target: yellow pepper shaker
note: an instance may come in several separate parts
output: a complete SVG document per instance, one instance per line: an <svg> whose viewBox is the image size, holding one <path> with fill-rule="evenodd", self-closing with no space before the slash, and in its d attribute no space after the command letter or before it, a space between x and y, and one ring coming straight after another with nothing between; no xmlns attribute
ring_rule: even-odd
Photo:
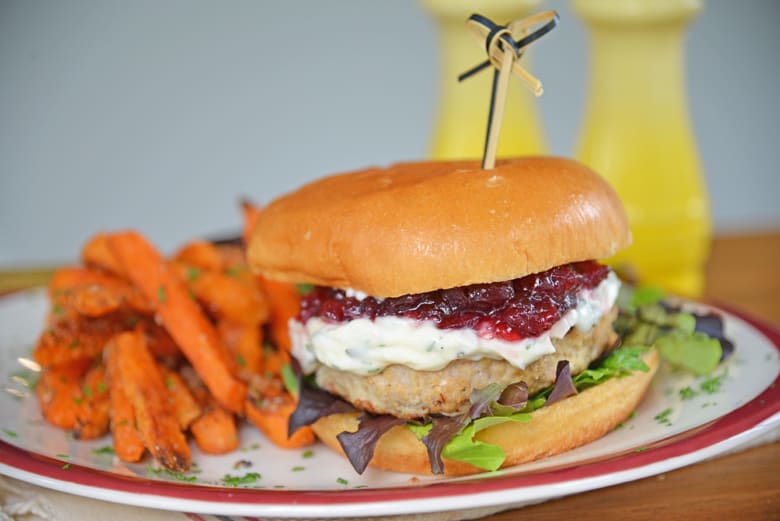
<svg viewBox="0 0 780 521"><path fill-rule="evenodd" d="M573 0L573 7L587 24L591 38L589 92L584 124L579 141L577 158L601 174L615 187L627 210L635 243L611 260L612 265L634 271L640 282L659 286L677 294L696 297L702 293L704 282L703 269L708 255L711 230L708 199L701 172L697 149L689 121L684 72L684 42L687 25L702 8L702 0Z"/></svg>
<svg viewBox="0 0 780 521"><path fill-rule="evenodd" d="M437 114L430 151L431 157L437 159L477 159L483 156L492 83L492 74L481 74L462 82L456 81L459 75L485 59L485 51L478 46L466 28L466 21L471 14L477 12L501 24L530 14L541 4L540 0L484 0L477 2L462 0L423 0L422 4L434 17L439 28L439 39L441 72ZM533 95L520 84L514 84L507 95L500 141L498 145L497 156L504 157L545 153L546 149L542 135L540 122Z"/></svg>

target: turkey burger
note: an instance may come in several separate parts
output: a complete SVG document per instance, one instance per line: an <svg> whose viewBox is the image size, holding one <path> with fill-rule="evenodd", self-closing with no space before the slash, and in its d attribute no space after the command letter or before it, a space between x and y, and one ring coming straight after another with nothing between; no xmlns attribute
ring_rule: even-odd
<svg viewBox="0 0 780 521"><path fill-rule="evenodd" d="M596 262L631 244L626 215L613 189L595 173L570 159L538 157L500 161L494 170L482 170L477 162L417 162L352 172L324 178L272 202L260 215L248 250L250 263L264 277L311 286L302 298L301 313L289 324L294 356L313 387L301 388L299 406L291 421L291 431L309 423L326 444L346 453L359 473L369 464L402 472L462 474L517 464L568 450L600 437L624 420L640 401L658 364L655 352L611 354L617 339L612 327L620 281L608 267ZM607 369L592 370L606 361Z"/></svg>

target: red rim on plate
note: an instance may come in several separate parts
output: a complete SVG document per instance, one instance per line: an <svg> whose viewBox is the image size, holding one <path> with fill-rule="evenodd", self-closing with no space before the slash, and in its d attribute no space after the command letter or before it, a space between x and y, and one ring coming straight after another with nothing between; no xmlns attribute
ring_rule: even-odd
<svg viewBox="0 0 780 521"><path fill-rule="evenodd" d="M525 474L499 474L494 477L483 477L458 481L369 489L309 490L280 490L235 488L184 484L118 475L73 464L63 469L62 461L28 451L0 441L0 462L15 469L48 480L39 480L38 484L55 488L58 481L99 490L195 502L255 505L276 505L361 504L377 502L429 499L482 494L582 480L637 469L706 449L749 430L780 411L780 374L771 384L750 402L702 427L660 442L641 451L617 455L610 459L558 469ZM741 312L726 308L728 312L744 320L766 336L776 350L780 353L780 333L775 328L750 317Z"/></svg>

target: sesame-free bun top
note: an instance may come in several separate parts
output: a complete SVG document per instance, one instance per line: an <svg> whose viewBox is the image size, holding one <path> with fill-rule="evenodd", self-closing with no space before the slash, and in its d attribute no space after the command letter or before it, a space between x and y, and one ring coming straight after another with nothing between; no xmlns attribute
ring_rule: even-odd
<svg viewBox="0 0 780 521"><path fill-rule="evenodd" d="M440 161L399 163L386 168L373 168L322 178L272 202L260 212L248 250L249 262L258 273L276 280L354 289L381 298L472 284L504 281L546 270L565 263L607 257L630 244L631 237L625 212L615 192L601 177L579 163L564 158L530 157L500 161L493 170L483 170L476 161Z"/></svg>

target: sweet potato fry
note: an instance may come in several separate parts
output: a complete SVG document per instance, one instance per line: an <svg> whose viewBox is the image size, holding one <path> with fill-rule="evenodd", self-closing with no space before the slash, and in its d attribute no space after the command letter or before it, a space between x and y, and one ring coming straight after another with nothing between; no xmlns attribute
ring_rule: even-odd
<svg viewBox="0 0 780 521"><path fill-rule="evenodd" d="M191 394L202 409L208 407L214 400L200 377L193 367L188 365L185 365L179 368L179 373L182 379L187 386Z"/></svg>
<svg viewBox="0 0 780 521"><path fill-rule="evenodd" d="M218 405L214 404L192 423L190 429L199 448L204 452L210 454L223 454L235 450L238 446L238 434L234 415Z"/></svg>
<svg viewBox="0 0 780 521"><path fill-rule="evenodd" d="M186 386L203 411L200 417L193 421L190 425L190 431L199 447L204 452L214 454L221 454L236 449L238 442L237 429L234 416L219 405L210 394L197 373L189 366L183 366L181 370L181 380Z"/></svg>
<svg viewBox="0 0 780 521"><path fill-rule="evenodd" d="M55 272L49 285L49 291L53 304L53 309L60 308L66 310L72 309L77 315L94 316L101 316L122 308L135 310L141 313L151 313L153 310L147 299L135 288L123 280L114 276L96 271L77 267L60 268Z"/></svg>
<svg viewBox="0 0 780 521"><path fill-rule="evenodd" d="M113 338L106 348L105 359L109 383L110 405L110 424L115 454L122 460L128 462L135 462L140 460L145 450L143 440L135 425L135 414L133 406L128 397L121 376L118 356L115 347L116 342Z"/></svg>
<svg viewBox="0 0 780 521"><path fill-rule="evenodd" d="M301 295L294 284L275 281L261 277L257 277L261 287L268 298L270 309L270 330L271 338L277 347L282 351L289 352L291 348L291 343L288 330L289 320L297 316L300 310Z"/></svg>
<svg viewBox="0 0 780 521"><path fill-rule="evenodd" d="M111 278L110 276L96 271L76 266L68 266L57 269L53 274L48 286L49 295L52 296L62 291L70 289L74 287L90 284L101 283Z"/></svg>
<svg viewBox="0 0 780 521"><path fill-rule="evenodd" d="M130 279L155 306L157 316L220 404L231 411L241 414L247 387L231 374L229 357L226 349L219 340L214 328L195 301L191 299L184 283L169 269L168 264L152 246L138 233L130 231L111 235L108 239L110 248L126 271Z"/></svg>
<svg viewBox="0 0 780 521"><path fill-rule="evenodd" d="M276 445L282 448L297 448L315 443L315 436L310 427L305 427L298 430L292 437L287 438L289 417L295 409L295 401L288 393L277 397L265 399L256 405L252 400L247 400L245 407L247 418Z"/></svg>
<svg viewBox="0 0 780 521"><path fill-rule="evenodd" d="M174 259L192 267L202 270L207 270L217 272L221 272L225 266L221 255L217 247L211 242L200 240L195 240L190 242L183 247L174 255Z"/></svg>
<svg viewBox="0 0 780 521"><path fill-rule="evenodd" d="M255 226L260 215L261 209L248 200L244 199L241 203L243 222L242 239L245 246L249 244Z"/></svg>
<svg viewBox="0 0 780 521"><path fill-rule="evenodd" d="M78 416L79 402L82 398L81 380L91 363L91 359L84 358L68 361L62 364L44 369L36 386L36 393L43 415L49 423L64 429L73 429L76 425Z"/></svg>
<svg viewBox="0 0 780 521"><path fill-rule="evenodd" d="M172 369L163 368L162 372L166 389L173 406L173 410L182 431L186 430L202 413L201 406L191 393L189 389L178 373Z"/></svg>
<svg viewBox="0 0 780 521"><path fill-rule="evenodd" d="M116 335L113 349L116 350L118 374L135 412L136 424L146 447L155 458L166 468L177 471L185 471L189 468L191 456L187 441L174 414L163 382L163 378L160 370L147 348L143 335L136 332L127 332Z"/></svg>
<svg viewBox="0 0 780 521"><path fill-rule="evenodd" d="M181 352L175 342L164 328L156 324L153 319L146 317L139 317L135 326L135 330L142 332L145 336L148 348L155 358L176 358L181 356Z"/></svg>
<svg viewBox="0 0 780 521"><path fill-rule="evenodd" d="M217 330L223 343L231 353L236 361L239 375L260 373L263 369L262 336L262 331L258 325L249 325L233 323L225 320L222 320L217 323Z"/></svg>
<svg viewBox="0 0 780 521"><path fill-rule="evenodd" d="M234 275L231 272L235 271L235 267L241 266L242 275L245 270L247 276L250 278L253 276L251 271L248 266L243 246L242 244L234 243L229 243L227 244L217 244L217 248L222 259L223 266L225 272Z"/></svg>
<svg viewBox="0 0 780 521"><path fill-rule="evenodd" d="M264 351L264 370L276 375L281 374L281 368L290 362L290 353L287 351L278 349L274 350L268 350Z"/></svg>
<svg viewBox="0 0 780 521"><path fill-rule="evenodd" d="M265 321L268 316L268 308L266 300L256 285L240 280L238 276L227 275L220 271L205 270L179 262L172 262L171 267L197 298L212 315L229 320L236 323L257 325Z"/></svg>
<svg viewBox="0 0 780 521"><path fill-rule="evenodd" d="M73 433L76 439L94 439L107 433L109 426L109 411L110 401L106 376L106 371L104 365L95 365L89 369L84 379L81 390L82 395L77 405L76 422Z"/></svg>
<svg viewBox="0 0 780 521"><path fill-rule="evenodd" d="M108 245L107 234L100 233L92 237L85 245L82 250L82 261L86 266L98 268L112 274L124 277L125 273L121 265L110 250Z"/></svg>
<svg viewBox="0 0 780 521"><path fill-rule="evenodd" d="M34 360L44 367L56 366L72 361L87 359L91 360L100 354L105 344L122 326L114 321L103 318L93 319L82 318L75 320L58 322L45 330L39 337L33 352Z"/></svg>

